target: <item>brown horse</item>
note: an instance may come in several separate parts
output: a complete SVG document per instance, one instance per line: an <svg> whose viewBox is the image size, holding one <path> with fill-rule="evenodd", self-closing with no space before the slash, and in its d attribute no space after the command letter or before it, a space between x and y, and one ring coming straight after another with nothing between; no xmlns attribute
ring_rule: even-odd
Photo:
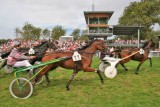
<svg viewBox="0 0 160 107"><path fill-rule="evenodd" d="M148 57L148 56L150 52L151 48L153 48L155 44L151 39L148 43L145 43L147 44L142 47L143 51L144 49L144 54L142 54L138 53L128 58L121 61L120 63L125 70L125 71L129 70L124 66L124 63L126 63L130 61L131 60L139 61L140 62L135 72L135 74L138 74L138 71L140 67L144 62L145 61L148 59L150 60L150 65L152 68L152 62L151 58ZM127 56L128 56L140 50L139 48L135 49L125 49L121 50L120 54L119 52L119 57L124 58Z"/></svg>
<svg viewBox="0 0 160 107"><path fill-rule="evenodd" d="M66 86L67 90L69 90L69 86L71 82L74 79L75 75L79 72L77 71L83 70L85 72L96 72L99 76L102 83L103 83L103 79L101 75L99 70L90 67L92 62L92 58L96 51L99 50L101 51L105 49L106 47L106 43L104 41L100 40L94 40L89 46L85 47L86 48L82 50L78 50L78 52L81 56L81 60L77 62L74 62L72 59L73 51L71 52L72 51L66 52L58 52L47 55L43 57L42 62L47 62L45 61L53 60L59 58L66 57L70 57L69 59L63 60L59 62L53 63L44 68L37 76L35 80L35 82L39 80L39 77L40 79L42 75L47 74L50 70L54 70L55 69L59 66L63 68L69 69L73 69L73 73L72 76L71 76L69 81ZM49 77L47 80L49 84L50 82Z"/></svg>

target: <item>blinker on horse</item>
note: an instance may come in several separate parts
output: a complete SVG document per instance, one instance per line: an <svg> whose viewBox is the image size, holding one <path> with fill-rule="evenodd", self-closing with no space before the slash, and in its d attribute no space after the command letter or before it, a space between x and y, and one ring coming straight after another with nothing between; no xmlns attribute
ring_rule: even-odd
<svg viewBox="0 0 160 107"><path fill-rule="evenodd" d="M100 40L96 40L94 41L87 47L83 50L79 50L78 52L81 56L81 60L80 60L78 65L77 66L75 70L75 64L76 64L72 59L73 52L69 51L70 52L58 52L47 55L42 58L42 62L47 62L45 61L53 60L58 58L69 57L68 59L58 62L47 65L37 76L35 80L35 82L39 80L42 76L46 74L50 71L55 69L59 66L63 68L69 69L73 69L73 72L67 84L66 85L67 90L69 90L69 86L71 82L74 78L77 75L78 71L83 70L85 72L96 72L98 75L102 83L103 83L103 79L101 75L99 70L90 67L92 63L92 58L96 51L99 50L101 51L105 49L106 47L106 43L104 41ZM48 83L50 83L50 81L47 75L48 80L47 78Z"/></svg>
<svg viewBox="0 0 160 107"><path fill-rule="evenodd" d="M152 66L152 61L150 57L148 57L148 56L150 52L151 48L154 48L155 44L151 39L148 43L144 44L145 45L141 48L144 50L144 54L142 54L138 53L126 59L121 61L120 63L125 70L125 71L129 70L124 66L124 63L126 63L130 61L131 60L139 61L140 62L135 72L135 74L138 74L139 69L144 62L148 59L150 60L150 66ZM119 52L119 57L123 58L132 54L140 50L141 49L136 48L138 49L125 49L121 50L120 54Z"/></svg>

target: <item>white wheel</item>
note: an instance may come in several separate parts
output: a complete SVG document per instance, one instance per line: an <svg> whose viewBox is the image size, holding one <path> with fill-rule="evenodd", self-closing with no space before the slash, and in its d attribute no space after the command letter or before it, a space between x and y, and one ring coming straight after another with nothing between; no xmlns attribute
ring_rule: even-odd
<svg viewBox="0 0 160 107"><path fill-rule="evenodd" d="M106 68L104 72L104 73L106 77L111 79L115 77L117 74L117 69L114 67L110 66Z"/></svg>
<svg viewBox="0 0 160 107"><path fill-rule="evenodd" d="M29 82L30 81L25 78L18 78L14 79L10 84L9 89L11 95L15 98L27 99L28 98L32 95L33 91L33 87L31 83Z"/></svg>
<svg viewBox="0 0 160 107"><path fill-rule="evenodd" d="M28 79L29 79L33 77L33 79L32 79L29 81L35 82L36 75L35 77L32 76L34 76L36 73L36 71L39 71L37 70L32 72L30 71L28 74ZM42 76L36 83L37 85L43 82L44 78L44 76Z"/></svg>
<svg viewBox="0 0 160 107"><path fill-rule="evenodd" d="M99 65L98 69L102 72L106 71L105 70L105 68L109 66L109 64L105 62L101 62Z"/></svg>

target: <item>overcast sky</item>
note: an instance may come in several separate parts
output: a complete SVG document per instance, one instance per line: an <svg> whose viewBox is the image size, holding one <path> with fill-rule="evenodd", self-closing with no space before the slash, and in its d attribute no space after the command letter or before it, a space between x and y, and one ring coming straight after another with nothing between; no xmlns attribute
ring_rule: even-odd
<svg viewBox="0 0 160 107"><path fill-rule="evenodd" d="M139 0L0 0L0 39L5 39L12 38L12 40L15 36L14 31L16 27L22 28L24 26L25 22L27 22L35 26L36 27L52 29L55 25L60 25L64 27L64 28L71 29L77 28L84 29L86 26L84 15L84 11L91 11L92 9L92 1L94 1L95 11L114 11L114 12L109 22L109 25L116 25L118 22L119 17L123 14L123 11L125 7L129 5L130 2L137 1L141 1Z"/></svg>

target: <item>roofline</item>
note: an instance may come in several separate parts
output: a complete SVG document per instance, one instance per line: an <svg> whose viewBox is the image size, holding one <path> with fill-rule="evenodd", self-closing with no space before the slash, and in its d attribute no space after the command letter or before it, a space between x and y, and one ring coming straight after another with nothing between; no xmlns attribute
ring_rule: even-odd
<svg viewBox="0 0 160 107"><path fill-rule="evenodd" d="M137 26L132 25L134 26L128 25L108 25L111 26L114 28L115 27L129 27L127 28L131 27L140 28L144 28L144 26L139 26L135 25Z"/></svg>
<svg viewBox="0 0 160 107"><path fill-rule="evenodd" d="M84 11L84 14L95 13L102 13L111 14L111 15L115 12L113 11Z"/></svg>

